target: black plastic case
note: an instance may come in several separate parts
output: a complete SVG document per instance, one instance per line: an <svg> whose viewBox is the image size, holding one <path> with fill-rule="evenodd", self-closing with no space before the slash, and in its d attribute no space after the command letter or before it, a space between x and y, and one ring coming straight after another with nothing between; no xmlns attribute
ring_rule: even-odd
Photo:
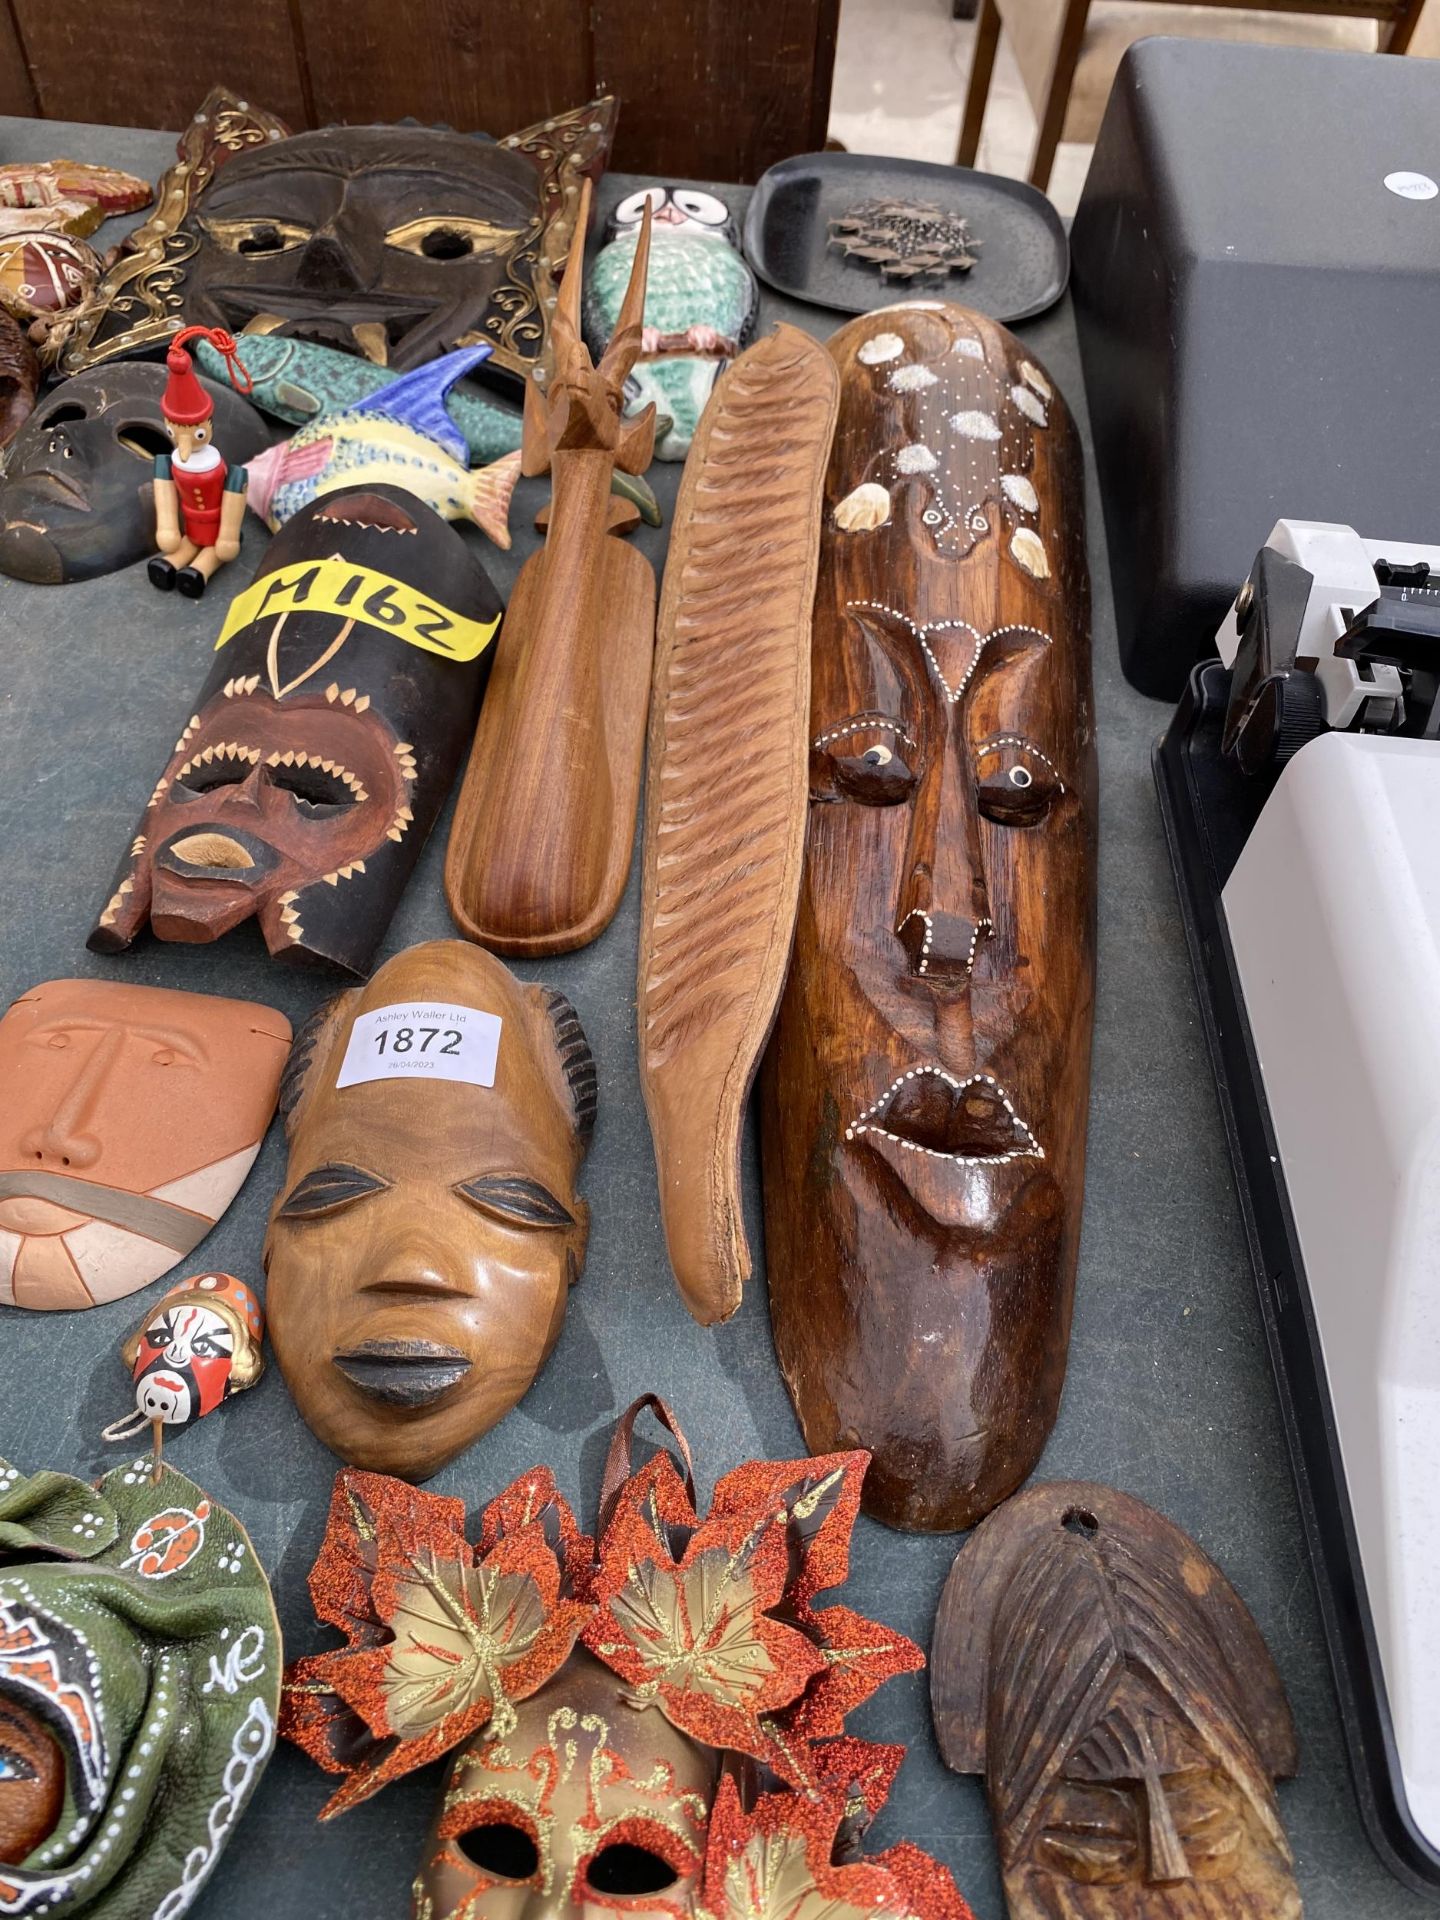
<svg viewBox="0 0 1440 1920"><path fill-rule="evenodd" d="M1152 757L1157 788L1260 1304L1362 1821L1377 1852L1394 1875L1417 1892L1440 1899L1440 1854L1417 1828L1408 1807L1307 1278L1223 912L1221 893L1275 780L1247 775L1219 749L1230 689L1230 672L1216 659L1194 668L1181 704Z"/></svg>
<svg viewBox="0 0 1440 1920"><path fill-rule="evenodd" d="M1440 179L1440 61L1152 38L1130 48L1117 75L1071 235L1073 292L1104 507L1124 674L1146 694L1178 700L1191 665L1214 651L1214 633L1267 532L1280 516L1352 524L1361 534L1433 541L1440 465L1440 197L1416 198ZM1397 174L1422 177L1404 193L1385 186Z"/></svg>

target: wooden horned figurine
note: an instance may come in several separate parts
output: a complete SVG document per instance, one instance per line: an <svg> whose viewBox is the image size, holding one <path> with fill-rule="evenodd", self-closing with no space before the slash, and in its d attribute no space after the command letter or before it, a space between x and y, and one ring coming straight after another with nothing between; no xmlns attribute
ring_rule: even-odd
<svg viewBox="0 0 1440 1920"><path fill-rule="evenodd" d="M651 462L655 429L653 407L631 421L622 418L627 378L640 351L649 244L648 211L616 328L597 368L580 338L580 298L589 189L587 182L552 325L553 373L544 391L534 378L526 386L522 462L525 475L553 474L545 547L522 568L507 611L508 642L497 660L459 800L447 852L445 883L452 914L466 936L503 955L536 956L572 950L597 937L616 911L628 875L639 791L655 625L655 581L643 557L610 536L637 524L634 505L610 495L614 470L640 475Z"/></svg>
<svg viewBox="0 0 1440 1920"><path fill-rule="evenodd" d="M175 335L166 357L169 377L162 401L163 422L176 451L156 456L153 484L158 551L147 566L151 584L163 592L177 589L189 598L201 598L212 575L238 556L248 474L243 466L229 468L212 438L213 400L195 373L185 342L205 338L224 356L236 391L249 392L250 382L233 337L219 328L185 327Z"/></svg>

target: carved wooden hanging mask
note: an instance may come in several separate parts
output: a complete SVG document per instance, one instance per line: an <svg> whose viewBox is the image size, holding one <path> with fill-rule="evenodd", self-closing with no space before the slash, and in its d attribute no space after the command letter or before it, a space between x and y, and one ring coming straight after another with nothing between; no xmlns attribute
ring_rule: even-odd
<svg viewBox="0 0 1440 1920"><path fill-rule="evenodd" d="M273 1113L291 1033L284 1015L257 1003L123 983L75 979L44 982L19 996L0 1024L0 1303L39 1309L75 1309L119 1299L156 1280L198 1245L233 1200L254 1161Z"/></svg>
<svg viewBox="0 0 1440 1920"><path fill-rule="evenodd" d="M1280 1677L1254 1621L1222 1573L1180 1529L1136 1499L1098 1485L1063 1483L1031 1487L983 1522L954 1562L937 1617L931 1659L932 1706L941 1753L954 1771L985 1774L1011 1920L1297 1920L1302 1907L1273 1787L1298 1767L1294 1732Z"/></svg>
<svg viewBox="0 0 1440 1920"><path fill-rule="evenodd" d="M470 547L436 514L399 488L376 487L328 495L295 516L272 542L255 582L232 602L212 669L152 796L89 943L98 952L122 951L148 923L162 940L211 942L254 914L272 954L282 958L321 958L358 974L372 957L473 733L475 708L501 612L499 597Z"/></svg>
<svg viewBox="0 0 1440 1920"><path fill-rule="evenodd" d="M267 1312L276 1355L301 1412L320 1438L351 1464L426 1479L496 1422L523 1396L560 1333L567 1295L583 1266L589 1214L575 1187L595 1115L595 1068L577 1017L565 996L518 982L496 958L464 942L442 940L413 948L388 961L365 986L338 997L297 1040L282 1099L290 1145L289 1169L272 1215L266 1248ZM487 1032L493 1044L486 1080L482 1049Z"/></svg>
<svg viewBox="0 0 1440 1920"><path fill-rule="evenodd" d="M117 364L64 381L41 401L12 445L0 485L0 572L41 585L94 578L137 562L155 552L154 457L172 450L160 408L169 372L163 364ZM201 383L214 405L215 441L232 467L242 464L263 449L269 436L261 417L230 386L203 379Z"/></svg>
<svg viewBox="0 0 1440 1920"><path fill-rule="evenodd" d="M777 1352L812 1450L864 1445L873 1455L866 1510L896 1526L939 1530L969 1526L1030 1472L1055 1416L1065 1365L1081 1203L1093 972L1095 781L1081 457L1074 425L1052 382L1003 328L960 308L921 300L860 318L832 338L843 386L826 492L812 652L810 810L795 952L765 1075L764 1148L767 1260Z"/></svg>
<svg viewBox="0 0 1440 1920"><path fill-rule="evenodd" d="M480 136L412 125L326 128L278 139L276 121L227 98L232 126L226 150L216 155L216 106L182 143L180 164L161 184L159 209L144 228L145 243L105 275L92 310L77 322L62 363L68 371L163 340L180 316L184 323L288 335L342 348L405 372L461 345L489 342L493 367L523 376L533 365L548 366L548 319L577 214L582 176L603 172L617 118L614 100L603 98L495 142Z"/></svg>

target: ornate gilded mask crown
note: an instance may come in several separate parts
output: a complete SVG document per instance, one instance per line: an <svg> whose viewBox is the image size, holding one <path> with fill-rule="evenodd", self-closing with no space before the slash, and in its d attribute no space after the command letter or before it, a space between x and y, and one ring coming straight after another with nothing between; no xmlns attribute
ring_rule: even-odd
<svg viewBox="0 0 1440 1920"><path fill-rule="evenodd" d="M602 1495L598 1547L578 1526L548 1467L532 1468L483 1510L478 1545L466 1541L464 1504L380 1475L345 1469L337 1477L327 1532L310 1580L316 1613L346 1634L346 1648L298 1660L286 1677L280 1730L343 1780L321 1817L352 1807L388 1782L460 1746L507 1742L517 1725L517 1708L585 1650L621 1681L620 1700L633 1709L656 1708L672 1728L715 1757L718 1786L711 1805L696 1903L715 1915L765 1914L798 1872L818 1903L923 1920L964 1920L969 1913L945 1870L907 1844L861 1861L857 1838L886 1798L904 1753L845 1734L845 1716L891 1676L923 1666L922 1651L903 1636L819 1597L845 1580L867 1455L859 1452L786 1462L750 1461L719 1480L706 1516L699 1516L688 1448L664 1403L646 1395L618 1422ZM647 1404L676 1437L684 1465L662 1451L630 1472L633 1422Z"/></svg>

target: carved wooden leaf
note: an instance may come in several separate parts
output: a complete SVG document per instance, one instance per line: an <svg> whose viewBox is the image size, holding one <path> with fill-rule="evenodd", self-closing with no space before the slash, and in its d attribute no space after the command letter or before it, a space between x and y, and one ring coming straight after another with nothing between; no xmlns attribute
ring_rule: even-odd
<svg viewBox="0 0 1440 1920"><path fill-rule="evenodd" d="M838 403L837 369L819 344L794 328L782 327L742 355L716 387L687 461L675 516L659 620L650 737L638 999L642 1082L655 1146L667 1245L686 1305L703 1324L734 1313L751 1268L739 1197L739 1148L744 1106L778 1003L792 937L803 851L807 794L810 630L821 524L823 481Z"/></svg>

